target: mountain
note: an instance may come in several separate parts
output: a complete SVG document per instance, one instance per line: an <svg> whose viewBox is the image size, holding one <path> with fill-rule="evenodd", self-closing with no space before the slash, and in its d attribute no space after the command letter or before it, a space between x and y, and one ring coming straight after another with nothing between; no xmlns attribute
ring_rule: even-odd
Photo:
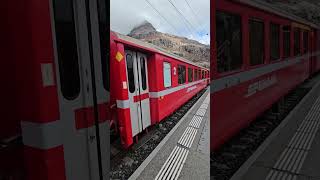
<svg viewBox="0 0 320 180"><path fill-rule="evenodd" d="M179 56L180 56L202 66L209 67L210 63L210 46L202 44L194 40L191 40L186 38L168 34L157 31L152 24L148 22L144 22L136 27L132 29L132 31L127 35L129 36L146 42L151 43Z"/></svg>

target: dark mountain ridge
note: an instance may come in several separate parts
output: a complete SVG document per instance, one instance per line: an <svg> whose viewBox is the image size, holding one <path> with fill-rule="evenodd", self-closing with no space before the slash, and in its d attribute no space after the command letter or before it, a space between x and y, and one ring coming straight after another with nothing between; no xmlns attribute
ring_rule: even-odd
<svg viewBox="0 0 320 180"><path fill-rule="evenodd" d="M200 65L207 67L209 67L210 63L210 46L202 44L194 40L191 40L187 38L168 34L157 31L152 24L148 22L145 22L140 25L136 26L128 35L128 36L150 43L160 47L171 53L173 53Z"/></svg>

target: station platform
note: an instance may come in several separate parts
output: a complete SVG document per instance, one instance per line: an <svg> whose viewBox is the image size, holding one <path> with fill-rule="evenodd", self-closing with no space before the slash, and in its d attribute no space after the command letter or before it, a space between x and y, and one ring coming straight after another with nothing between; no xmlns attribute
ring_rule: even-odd
<svg viewBox="0 0 320 180"><path fill-rule="evenodd" d="M171 179L191 180L198 179L209 179L210 170L210 166L209 138L210 134L209 129L210 100L209 87L206 91L193 106L167 135L163 140L131 176L129 180L139 179L140 180L145 180L156 179L154 180Z"/></svg>
<svg viewBox="0 0 320 180"><path fill-rule="evenodd" d="M310 86L312 88L306 96L302 100L290 113L272 133L257 150L241 167L233 176L230 180L320 180L320 133L319 129L320 121L320 75L314 78L304 86Z"/></svg>

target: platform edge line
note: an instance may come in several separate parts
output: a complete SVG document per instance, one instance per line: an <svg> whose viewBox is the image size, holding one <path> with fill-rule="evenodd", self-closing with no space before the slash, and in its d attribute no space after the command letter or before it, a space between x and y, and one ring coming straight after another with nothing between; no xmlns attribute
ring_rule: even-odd
<svg viewBox="0 0 320 180"><path fill-rule="evenodd" d="M302 106L311 96L317 89L320 85L320 81L315 84L315 85L308 93L308 94L304 96L304 97L294 108L287 116L279 125L269 136L258 148L252 156L242 165L230 179L231 180L241 180L243 176L248 170L260 155L265 151L268 146L280 132L282 128L286 126L297 110L302 107Z"/></svg>
<svg viewBox="0 0 320 180"><path fill-rule="evenodd" d="M181 123L185 121L187 116L190 114L199 103L202 103L202 101L198 101L201 99L205 100L206 99L202 97L206 97L210 92L210 88L208 88L205 93L201 95L201 96L196 103L195 103L181 119L165 137L152 152L145 160L135 171L129 178L128 180L136 180L151 161L165 144L178 128L181 124Z"/></svg>

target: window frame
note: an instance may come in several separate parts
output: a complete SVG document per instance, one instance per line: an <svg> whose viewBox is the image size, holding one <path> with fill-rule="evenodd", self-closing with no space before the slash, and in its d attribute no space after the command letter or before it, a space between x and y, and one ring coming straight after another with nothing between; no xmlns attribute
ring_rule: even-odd
<svg viewBox="0 0 320 180"><path fill-rule="evenodd" d="M55 0L52 2L53 6L53 15L55 30L55 37L57 53L58 64L59 68L60 84L60 90L64 98L68 100L74 100L79 97L81 91L80 72L80 61L78 49L78 39L76 25L76 21L74 9L74 0L70 0L70 2L63 2L67 3L71 3L69 5L70 10L69 14L72 21L68 23L70 23L70 28L72 32L70 37L70 32L68 35L69 38L72 38L72 49L70 45L62 45L66 42L65 38L66 34L62 34L60 30L61 26L59 21L59 17L61 18L57 8L64 8L64 12L66 7L57 7L58 0ZM70 64L70 57L67 56L73 56L72 60L75 60L74 64ZM70 48L72 50L73 54L70 53ZM72 65L72 71L69 70ZM64 23L63 27L67 27ZM71 76L69 72L73 72ZM65 16L68 13L64 13ZM70 54L66 54L67 51ZM69 51L67 50L65 49L69 49ZM68 59L67 61L64 59ZM71 90L68 88L72 88ZM67 76L68 72L69 75ZM70 41L67 42L70 43Z"/></svg>
<svg viewBox="0 0 320 180"><path fill-rule="evenodd" d="M163 82L164 88L171 88L172 86L172 68L171 63L167 61L163 61ZM165 64L168 64L170 68L170 72L169 70L170 74L169 72L170 78L170 86L166 86L165 76L166 78L165 73Z"/></svg>
<svg viewBox="0 0 320 180"><path fill-rule="evenodd" d="M224 75L229 74L243 70L244 64L245 64L244 55L244 49L243 44L244 40L243 35L243 26L242 22L243 18L241 14L240 13L236 13L224 10L217 10L216 17L217 18L219 13L226 15L229 17L235 18L239 18L239 31L240 29L239 36L239 47L235 49L239 49L239 57L233 58L234 59L239 59L239 63L238 61L232 61L232 59L229 63L229 67L228 65L227 70L221 70L220 67L218 59L219 59L218 52L217 55L217 61L216 65L217 73L221 75ZM218 39L217 42L217 49L219 48L218 45ZM220 27L217 24L216 25L216 27ZM230 63L233 62L237 62L233 64ZM216 24L218 22L216 19ZM217 32L215 33L218 33L218 31L216 30ZM234 51L233 54L235 54Z"/></svg>
<svg viewBox="0 0 320 180"><path fill-rule="evenodd" d="M265 46L266 38L266 34L265 30L266 24L264 20L259 18L253 17L251 18L249 18L248 22L249 34L248 39L249 37L249 46L248 51L249 49L249 66L252 67L260 66L265 64L266 62L266 44ZM253 64L252 60L251 47L251 34L250 23L252 22L258 23L262 24L262 30L263 30L261 34L263 35L263 42L258 44L262 44L262 48L258 48L262 50L262 62L257 64ZM257 41L256 39L255 41Z"/></svg>
<svg viewBox="0 0 320 180"><path fill-rule="evenodd" d="M125 60L126 64L126 68L128 80L128 89L130 93L134 93L136 91L136 87L135 83L136 83L134 72L134 58L136 58L132 55L134 54L128 53L125 56L126 60L125 58L126 62ZM133 76L129 76L128 61L128 56L132 57L131 58L132 66L132 73L131 75ZM130 79L131 80L133 80L132 84L131 82ZM128 78L131 77L132 77L132 79ZM134 91L131 91L132 90Z"/></svg>
<svg viewBox="0 0 320 180"><path fill-rule="evenodd" d="M187 78L186 73L186 65L178 64L178 84L181 85L185 84L187 79L185 78ZM180 76L180 75L182 72L183 74ZM185 69L184 70L184 71L181 70ZM182 79L179 78L182 77Z"/></svg>
<svg viewBox="0 0 320 180"><path fill-rule="evenodd" d="M198 79L197 69L195 67L194 69L194 80L197 81Z"/></svg>
<svg viewBox="0 0 320 180"><path fill-rule="evenodd" d="M102 78L103 82L103 86L106 91L110 91L110 57L109 59L110 53L110 37L109 35L110 33L108 29L108 25L110 24L110 11L107 10L107 2L103 0L98 0L97 2L98 16L99 35L100 43L100 48L101 68L103 77Z"/></svg>
<svg viewBox="0 0 320 180"><path fill-rule="evenodd" d="M309 43L311 42L309 41L310 35L309 31L305 30L305 32L304 30L302 34L303 40L303 48L302 46L303 50L302 49L303 52L301 53L306 54L310 51ZM305 41L305 35L307 35L307 41ZM307 44L304 43L308 42L307 43Z"/></svg>
<svg viewBox="0 0 320 180"><path fill-rule="evenodd" d="M302 55L301 48L301 29L297 27L295 27L294 30L293 44L294 46L294 56L300 56ZM296 34L297 32L299 36L298 35L298 39L296 39ZM299 49L299 52L297 53L296 54L296 49ZM298 43L295 41L298 40ZM295 46L298 45L298 47Z"/></svg>
<svg viewBox="0 0 320 180"><path fill-rule="evenodd" d="M291 57L291 53L292 49L291 46L292 38L291 40L292 33L292 29L290 25L284 25L282 28L283 44L283 58L287 58ZM286 38L285 34L288 33L289 35L288 41L289 39L288 45L288 49L289 51L287 56L286 51ZM287 29L283 29L285 28L288 27L288 31Z"/></svg>
<svg viewBox="0 0 320 180"><path fill-rule="evenodd" d="M192 67L188 67L188 81L190 83L194 81L194 78L193 78L193 68ZM192 78L190 79L190 77ZM190 74L191 73L191 74ZM191 75L191 76L190 76Z"/></svg>
<svg viewBox="0 0 320 180"><path fill-rule="evenodd" d="M270 49L269 47L270 55L269 53L270 62L272 62L279 61L281 58L281 38L280 40L281 34L281 25L277 23L271 22L270 21L269 32L269 38L270 42L269 40ZM272 32L272 26L274 26L278 28L278 44L277 42L278 46L277 51L278 57L274 58L272 56L272 47L275 43L273 45L272 39L273 41Z"/></svg>
<svg viewBox="0 0 320 180"><path fill-rule="evenodd" d="M147 69L146 60L144 56L140 56L140 60L139 58L140 63L140 67L141 81L142 90L144 91L148 89L147 74ZM143 64L142 62L143 60Z"/></svg>

